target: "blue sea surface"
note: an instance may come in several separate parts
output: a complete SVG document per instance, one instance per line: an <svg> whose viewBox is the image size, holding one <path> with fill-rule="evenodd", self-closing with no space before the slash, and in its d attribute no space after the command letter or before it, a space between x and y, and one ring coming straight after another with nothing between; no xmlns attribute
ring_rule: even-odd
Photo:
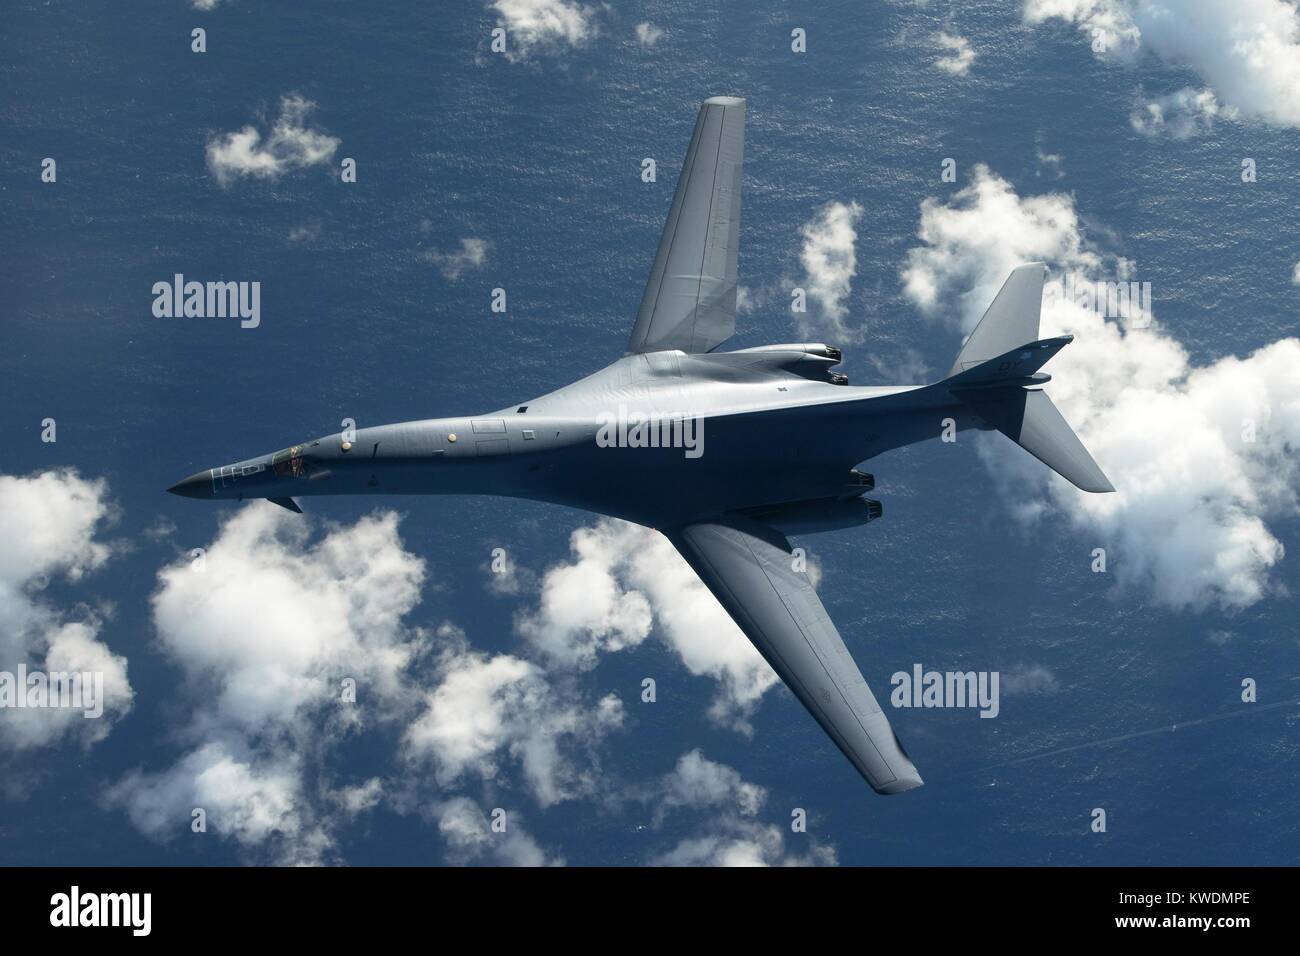
<svg viewBox="0 0 1300 956"><path fill-rule="evenodd" d="M1300 154L1295 131L1228 121L1188 141L1139 135L1128 122L1137 89L1168 93L1191 79L1152 61L1121 67L1098 61L1072 26L1024 27L1015 3L623 3L601 12L602 35L584 46L510 62L487 49L495 15L480 3L226 3L202 13L179 1L150 5L25 0L7 5L0 45L0 375L7 475L67 466L107 481L120 518L109 534L134 548L73 589L56 580L50 599L112 601L102 638L129 659L136 706L105 740L85 752L70 744L23 765L0 799L0 863L239 863L238 848L221 841L154 843L103 802L103 790L132 768L166 768L179 754L178 668L157 647L149 607L159 567L214 537L225 510L164 495L166 486L199 469L335 431L345 416L366 424L481 412L543 394L622 355L701 99L720 93L749 99L740 281L756 289L798 274L799 227L829 200L861 203L850 321L868 328L843 365L853 383L884 384L916 354L937 377L960 344L903 298L899 276L926 198L947 199L982 162L1023 194L1069 192L1095 240L1157 282L1156 315L1199 365L1296 333ZM895 670L1048 668L1058 691L1005 698L996 721L951 708L891 711L891 720L928 785L901 798L874 796L787 690L773 689L754 715L752 739L709 722L714 682L694 676L657 640L603 658L582 685L627 701L627 727L611 739L601 771L631 781L665 774L691 745L769 791L762 819L787 829L791 807L808 809L810 835L835 847L841 864L1148 865L1291 864L1300 859L1298 713L1284 708L1241 713L1240 678L1257 678L1263 703L1300 697L1298 574L1291 555L1273 570L1273 595L1243 611L1172 612L1088 569L1096 542L1055 513L1027 533L1013 519L973 450L955 466L949 450L929 442L872 461L883 520L807 542L825 575L818 591L879 698ZM531 600L489 594L482 566L497 545L536 571L569 558L569 533L593 519L563 508L508 499L392 499L406 547L426 560L432 582L410 623L430 627L453 619L482 651L516 651L513 616ZM333 164L221 187L204 164L209 137L271 119L291 91L318 104L309 124L343 140L338 155L357 158L358 182L342 184ZM682 817L647 832L649 809L574 801L541 810L520 789L531 835L575 864L634 864L699 825ZM153 317L151 286L174 275L262 281L262 325ZM354 864L438 864L444 847L425 819L384 807L340 833L340 855ZM780 295L740 319L738 345L801 340ZM980 57L960 80L936 70L923 38L941 27L962 33ZM489 264L450 283L428 259L472 235L490 242ZM391 770L393 738L347 745L342 758L357 779ZM351 523L377 506L372 500L319 499L307 520ZM635 43L633 26L646 19L667 30L652 50ZM1269 524L1291 554L1300 553L1300 521ZM665 703L638 706L644 675L656 674ZM1264 173L1248 190L1239 181L1240 157L1255 156ZM1062 155L1064 177L1045 176L1038 152ZM44 156L59 159L56 188L37 177ZM209 53L190 53L192 27L206 27ZM58 444L38 441L43 418L58 420ZM164 518L177 530L162 542L142 535ZM807 29L808 53L790 53L792 27ZM488 309L495 286L508 288L508 313ZM1089 832L1093 807L1107 808L1107 833ZM944 157L958 160L958 183L939 182ZM658 182L641 182L642 158L657 158Z"/></svg>

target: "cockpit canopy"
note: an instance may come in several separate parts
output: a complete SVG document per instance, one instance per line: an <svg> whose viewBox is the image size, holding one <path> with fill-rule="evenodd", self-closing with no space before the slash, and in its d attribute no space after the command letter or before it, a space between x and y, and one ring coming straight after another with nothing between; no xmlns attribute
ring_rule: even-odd
<svg viewBox="0 0 1300 956"><path fill-rule="evenodd" d="M307 453L308 445L296 445L274 453L271 459L271 466L274 474L279 477L306 478L308 473L309 457Z"/></svg>

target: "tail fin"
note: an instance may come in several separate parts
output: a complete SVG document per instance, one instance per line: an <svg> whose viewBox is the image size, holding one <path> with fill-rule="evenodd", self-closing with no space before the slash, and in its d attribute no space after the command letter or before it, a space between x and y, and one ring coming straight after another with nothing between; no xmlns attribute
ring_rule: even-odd
<svg viewBox="0 0 1300 956"><path fill-rule="evenodd" d="M984 420L1082 490L1097 493L1114 492L1114 488L1044 391L1024 387L1043 384L1051 378L1037 370L1073 339L1071 335L1037 342L1045 268L1042 263L1029 263L1014 270L959 353L945 383L957 397Z"/></svg>
<svg viewBox="0 0 1300 956"><path fill-rule="evenodd" d="M1033 342L1038 339L1042 294L1046 268L1044 263L1036 262L1022 265L1014 269L957 356L948 374L952 376L1003 354L1025 343Z"/></svg>

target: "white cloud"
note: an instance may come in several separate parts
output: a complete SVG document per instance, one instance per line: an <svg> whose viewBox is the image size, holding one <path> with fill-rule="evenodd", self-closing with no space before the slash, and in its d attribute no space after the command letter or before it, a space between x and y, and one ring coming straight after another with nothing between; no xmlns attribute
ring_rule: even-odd
<svg viewBox="0 0 1300 956"><path fill-rule="evenodd" d="M1125 0L1026 0L1023 13L1026 22L1036 25L1054 17L1076 24L1086 35L1099 56L1114 56L1131 57L1138 48L1141 40L1141 32L1133 19L1132 5Z"/></svg>
<svg viewBox="0 0 1300 956"><path fill-rule="evenodd" d="M1211 96L1227 111L1238 111L1244 116L1283 126L1300 126L1300 18L1293 0L1036 0L1028 0L1023 11L1027 23L1038 23L1054 18L1077 24L1091 39L1095 30L1105 31L1108 47L1097 55L1132 59L1147 50L1173 69L1191 68L1205 83Z"/></svg>
<svg viewBox="0 0 1300 956"><path fill-rule="evenodd" d="M950 52L939 57L935 62L937 68L952 75L962 76L968 72L976 57L967 40L961 36L939 31L931 39L936 46Z"/></svg>
<svg viewBox="0 0 1300 956"><path fill-rule="evenodd" d="M191 0L191 4L194 9L202 11L209 11L216 8L219 4L221 0Z"/></svg>
<svg viewBox="0 0 1300 956"><path fill-rule="evenodd" d="M660 28L648 22L643 22L636 25L635 34L638 42L642 47L649 48L655 46L660 39L664 36L664 31Z"/></svg>
<svg viewBox="0 0 1300 956"><path fill-rule="evenodd" d="M1261 599L1268 589L1268 570L1282 557L1283 547L1266 522L1297 514L1300 460L1293 451L1300 443L1300 339L1286 338L1242 358L1228 356L1203 367L1194 366L1179 343L1154 322L1115 323L1058 296L1044 298L1042 336L1075 333L1077 340L1052 361L1050 394L1119 491L1111 496L1082 494L998 436L980 436L978 446L1013 510L1030 521L1051 504L1108 552L1108 568L1124 583L1148 588L1158 602L1175 608L1244 607ZM961 326L953 331L970 331L1013 266L1037 258L1083 279L1124 279L1132 264L1106 255L1086 241L1071 197L1061 193L1020 198L1010 184L980 165L971 183L945 204L928 200L921 205L920 245L911 251L902 274L905 292L927 317Z"/></svg>
<svg viewBox="0 0 1300 956"><path fill-rule="evenodd" d="M543 577L539 608L519 616L516 629L548 659L568 666L591 667L599 655L636 646L651 633L652 626L692 674L713 677L720 686L708 713L713 720L747 732L746 717L778 678L668 540L655 531L621 521L603 518L593 526L575 530L570 541L575 560L549 569Z"/></svg>
<svg viewBox="0 0 1300 956"><path fill-rule="evenodd" d="M488 817L475 802L465 797L457 797L436 804L430 809L448 849L448 857L452 863L462 864L485 862L497 865L526 867L563 866L563 857L547 855L533 838L521 829L517 817L507 810L505 817L505 830L494 832Z"/></svg>
<svg viewBox="0 0 1300 956"><path fill-rule="evenodd" d="M1292 283L1296 285L1300 285L1300 260L1295 265L1292 276Z"/></svg>
<svg viewBox="0 0 1300 956"><path fill-rule="evenodd" d="M206 154L209 168L220 184L226 185L236 178L245 177L277 179L289 170L327 162L333 156L341 141L320 131L308 129L305 124L308 115L316 105L297 94L282 96L279 114L265 138L252 124L237 131L213 136L207 141Z"/></svg>
<svg viewBox="0 0 1300 956"><path fill-rule="evenodd" d="M588 669L594 666L600 654L639 645L651 632L653 617L648 599L638 591L625 589L619 577L632 558L629 537L641 537L632 527L603 522L594 527L576 529L569 542L576 559L572 563L555 565L546 572L542 580L540 604L536 611L518 616L515 628L549 660L563 665Z"/></svg>
<svg viewBox="0 0 1300 956"><path fill-rule="evenodd" d="M671 773L665 776L658 789L655 798L660 812L680 808L698 809L720 807L729 809L745 817L754 817L762 807L767 795L763 787L745 782L735 768L709 760L697 748L682 755Z"/></svg>
<svg viewBox="0 0 1300 956"><path fill-rule="evenodd" d="M186 832L192 824L192 811L197 808L205 812L209 830L247 845L257 845L276 835L292 840L306 827L300 806L305 801L300 763L290 754L278 754L272 759L256 760L246 755L234 755L224 742L209 742L187 754L173 766L155 775L134 771L110 788L106 797L110 804L123 804L133 824L144 833L159 838Z"/></svg>
<svg viewBox="0 0 1300 956"><path fill-rule="evenodd" d="M686 866L758 866L835 865L835 849L808 837L792 837L791 842L807 842L806 853L798 853L786 844L783 827L761 823L758 818L768 797L765 788L746 782L734 768L705 758L698 748L683 754L672 771L644 790L642 799L654 807L653 827L660 828L670 813L697 811L691 833L669 848L650 855L649 865Z"/></svg>
<svg viewBox="0 0 1300 956"><path fill-rule="evenodd" d="M808 852L798 853L787 847L784 832L780 826L749 821L733 820L719 827L720 832L683 839L672 848L651 858L650 865L680 867L688 866L747 867L836 865L837 858L834 848L809 840Z"/></svg>
<svg viewBox="0 0 1300 956"><path fill-rule="evenodd" d="M331 794L332 800L346 812L348 816L355 817L376 807L384 796L385 787L381 778L371 778L363 783L352 786L344 786Z"/></svg>
<svg viewBox="0 0 1300 956"><path fill-rule="evenodd" d="M803 334L826 334L837 342L861 341L865 330L846 326L847 309L845 302L850 292L852 279L856 274L856 224L863 211L858 203L832 201L824 206L813 219L801 227L803 242L799 258L805 274L803 283L813 306L806 314L796 314Z"/></svg>
<svg viewBox="0 0 1300 956"><path fill-rule="evenodd" d="M490 7L497 13L499 25L504 26L507 32L507 58L513 60L525 59L535 51L555 52L563 49L582 46L598 33L594 11L591 7L565 0L492 0Z"/></svg>
<svg viewBox="0 0 1300 956"><path fill-rule="evenodd" d="M0 475L0 559L0 580L21 586L59 572L75 582L87 572L97 570L109 557L109 546L95 540L96 528L109 517L105 482L82 479L75 471L56 471L50 470L27 477Z"/></svg>
<svg viewBox="0 0 1300 956"><path fill-rule="evenodd" d="M1130 116L1130 122L1134 129L1146 135L1156 135L1165 131L1175 139L1183 139L1212 127L1214 119L1222 113L1213 91L1207 89L1199 90L1189 87L1161 97L1141 101ZM1234 115L1236 110L1228 110L1225 115Z"/></svg>
<svg viewBox="0 0 1300 956"><path fill-rule="evenodd" d="M208 546L201 571L186 560L159 571L159 588L152 600L161 647L181 664L189 677L207 684L206 711L218 724L252 734L294 725L305 709L334 705L342 678L351 677L360 685L358 706L343 712L359 716L391 698L400 688L403 669L419 648L419 639L405 630L400 619L417 604L424 575L424 561L404 549L397 532L398 516L390 511L365 517L352 526L334 528L312 545L309 522L273 506L259 504L239 510L223 524L216 540Z"/></svg>
<svg viewBox="0 0 1300 956"><path fill-rule="evenodd" d="M367 781L335 787L321 770L324 757L350 732L375 723L399 721L412 715L415 697L406 680L408 665L427 647L427 637L402 622L418 601L424 574L424 561L402 548L394 512L375 513L349 526L331 527L315 541L308 520L263 503L243 507L224 522L199 567L186 560L160 569L152 606L160 647L182 672L190 719L175 734L188 749L169 769L127 775L109 792L109 803L124 807L139 829L158 837L185 832L194 805L207 809L209 829L279 862L319 862L329 858L336 824L378 798L377 786ZM356 703L343 701L344 679L356 681Z"/></svg>
<svg viewBox="0 0 1300 956"><path fill-rule="evenodd" d="M611 693L586 710L571 702L577 693L571 688L557 689L538 666L510 655L491 656L471 650L457 630L445 627L440 633L444 642L439 661L436 687L425 695L422 714L405 730L404 751L410 762L432 761L439 786L450 786L469 773L489 782L498 778L502 759L507 755L519 764L535 799L544 807L594 791L597 781L595 747L607 734L621 726L624 714L622 702ZM584 753L588 760L580 764L574 755Z"/></svg>
<svg viewBox="0 0 1300 956"><path fill-rule="evenodd" d="M52 576L59 575L74 582L101 567L110 557L110 547L96 538L102 526L112 520L105 482L82 479L74 470L48 471L25 477L0 475L0 669L14 674L20 665L45 674L79 672L102 676L102 716L86 718L84 707L3 708L0 712L0 748L27 750L53 744L69 735L88 747L106 737L115 722L131 709L134 693L127 678L127 661L97 638L101 623L93 612L78 611L75 620L40 596Z"/></svg>
<svg viewBox="0 0 1300 956"><path fill-rule="evenodd" d="M489 248L487 241L479 238L470 237L460 239L460 249L449 252L430 251L424 254L426 259L438 266L443 277L450 282L457 282L466 271L479 269L485 265Z"/></svg>

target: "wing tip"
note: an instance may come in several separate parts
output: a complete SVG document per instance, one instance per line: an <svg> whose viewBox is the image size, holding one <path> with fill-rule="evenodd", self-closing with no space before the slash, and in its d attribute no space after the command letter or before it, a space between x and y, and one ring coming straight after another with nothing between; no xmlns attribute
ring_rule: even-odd
<svg viewBox="0 0 1300 956"><path fill-rule="evenodd" d="M1087 493L1100 494L1115 493L1116 489L1104 474L1099 473L1096 477L1086 483L1080 483L1076 482L1076 486Z"/></svg>
<svg viewBox="0 0 1300 956"><path fill-rule="evenodd" d="M703 104L710 105L716 105L733 107L746 105L746 99L741 97L729 96L712 96L705 100Z"/></svg>
<svg viewBox="0 0 1300 956"><path fill-rule="evenodd" d="M889 796L900 794L924 786L924 781L914 769L911 774L898 777L890 783L874 788L878 794Z"/></svg>

